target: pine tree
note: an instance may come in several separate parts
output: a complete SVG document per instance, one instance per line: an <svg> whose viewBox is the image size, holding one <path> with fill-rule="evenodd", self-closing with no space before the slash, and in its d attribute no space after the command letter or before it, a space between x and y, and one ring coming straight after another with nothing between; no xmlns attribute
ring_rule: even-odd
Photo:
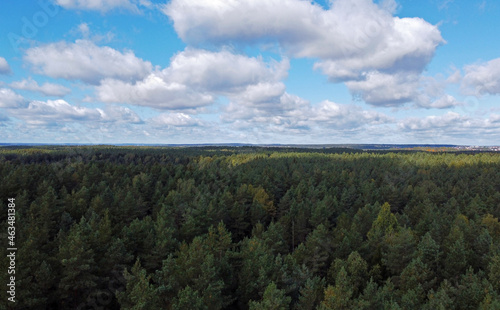
<svg viewBox="0 0 500 310"><path fill-rule="evenodd" d="M457 309L477 309L479 305L484 298L487 290L486 283L483 283L477 274L474 273L474 272L471 266L461 278L457 288L456 295Z"/></svg>
<svg viewBox="0 0 500 310"><path fill-rule="evenodd" d="M389 203L384 203L381 207L379 212L377 218L373 221L371 229L367 232L368 245L371 251L371 263L376 264L380 262L382 257L382 251L384 243L385 236L393 233L397 233L399 230L398 222L394 214L391 212Z"/></svg>
<svg viewBox="0 0 500 310"><path fill-rule="evenodd" d="M382 254L382 262L387 268L390 271L395 275L399 275L410 261L412 260L415 255L416 244L415 237L410 229L404 228L397 232L386 235L384 247Z"/></svg>
<svg viewBox="0 0 500 310"><path fill-rule="evenodd" d="M173 301L172 310L183 310L187 309L198 310L208 310L208 306L204 302L198 291L194 290L189 286L181 290Z"/></svg>
<svg viewBox="0 0 500 310"><path fill-rule="evenodd" d="M491 257L490 262L488 268L488 278L494 289L498 292L500 292L500 255L498 254Z"/></svg>
<svg viewBox="0 0 500 310"><path fill-rule="evenodd" d="M453 309L455 304L455 288L451 286L451 284L446 279L441 283L437 292L431 290L428 294L428 301L423 308L426 310L442 310Z"/></svg>
<svg viewBox="0 0 500 310"><path fill-rule="evenodd" d="M151 283L151 276L146 274L146 270L141 267L140 259L138 259L132 268L130 274L125 268L124 277L126 281L126 290L122 292L117 292L117 298L122 309L139 310L157 309L161 308L160 302L155 288Z"/></svg>
<svg viewBox="0 0 500 310"><path fill-rule="evenodd" d="M438 270L439 262L442 253L438 244L434 240L428 231L421 240L418 245L417 250L417 255L424 264L425 264L435 272L439 271Z"/></svg>
<svg viewBox="0 0 500 310"><path fill-rule="evenodd" d="M96 264L94 257L94 251L91 247L89 238L92 232L89 225L83 216L81 221L70 229L69 234L60 240L58 257L62 267L62 272L59 284L59 290L61 294L62 303L63 307L73 307L85 300L85 299L97 285Z"/></svg>
<svg viewBox="0 0 500 310"><path fill-rule="evenodd" d="M249 310L284 310L289 309L289 305L291 301L290 297L285 295L284 291L277 288L276 284L272 281L266 288L265 292L264 292L262 300L259 302L254 301L250 301L249 306Z"/></svg>
<svg viewBox="0 0 500 310"><path fill-rule="evenodd" d="M300 296L298 302L294 308L298 310L314 310L324 298L323 294L325 287L325 280L320 278L316 276L313 278L308 278L304 286L300 290Z"/></svg>
<svg viewBox="0 0 500 310"><path fill-rule="evenodd" d="M444 276L448 279L455 279L464 272L467 266L467 255L468 255L463 238L461 237L450 245L446 251L446 257L444 260Z"/></svg>
<svg viewBox="0 0 500 310"><path fill-rule="evenodd" d="M352 303L351 298L353 294L353 290L346 271L343 266L336 277L335 286L329 285L326 289L324 293L324 299L321 303L319 310L334 310L350 309Z"/></svg>

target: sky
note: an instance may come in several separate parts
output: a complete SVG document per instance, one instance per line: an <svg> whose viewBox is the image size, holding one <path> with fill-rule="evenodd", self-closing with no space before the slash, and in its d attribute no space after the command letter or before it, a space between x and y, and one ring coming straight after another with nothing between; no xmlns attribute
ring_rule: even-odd
<svg viewBox="0 0 500 310"><path fill-rule="evenodd" d="M32 0L26 1L2 1L0 5L0 143L169 144L226 143L278 144L343 144L347 143L500 145L500 42L498 38L500 2L495 0L209 0Z"/></svg>

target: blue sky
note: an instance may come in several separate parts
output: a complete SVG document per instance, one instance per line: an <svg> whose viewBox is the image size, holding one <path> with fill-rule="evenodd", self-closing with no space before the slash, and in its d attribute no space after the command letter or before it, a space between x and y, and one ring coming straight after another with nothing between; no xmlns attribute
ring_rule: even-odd
<svg viewBox="0 0 500 310"><path fill-rule="evenodd" d="M438 143L484 145L500 145L500 43L496 33L500 26L500 2L490 0L378 0L321 0L313 1L291 0L35 0L30 7L21 1L3 1L0 6L0 142L77 143L298 143Z"/></svg>

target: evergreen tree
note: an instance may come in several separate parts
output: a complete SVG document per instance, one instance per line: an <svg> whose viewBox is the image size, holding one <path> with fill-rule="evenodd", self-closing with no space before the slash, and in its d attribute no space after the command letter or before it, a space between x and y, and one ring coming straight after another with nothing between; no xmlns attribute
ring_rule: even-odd
<svg viewBox="0 0 500 310"><path fill-rule="evenodd" d="M182 310L186 309L201 310L208 310L208 306L204 302L198 291L194 290L189 286L181 290L177 296L173 301L172 310Z"/></svg>
<svg viewBox="0 0 500 310"><path fill-rule="evenodd" d="M137 260L130 273L125 268L124 275L126 282L126 291L117 293L117 298L122 309L132 309L136 310L145 309L159 309L161 306L156 290L151 283L151 276L146 274L146 271L142 268L139 260Z"/></svg>
<svg viewBox="0 0 500 310"><path fill-rule="evenodd" d="M300 290L300 296L298 302L294 308L298 310L300 309L307 310L314 310L324 298L323 294L325 287L325 280L318 277L313 278L308 278L304 286Z"/></svg>
<svg viewBox="0 0 500 310"><path fill-rule="evenodd" d="M384 247L382 254L382 262L392 274L399 275L410 261L412 260L415 255L416 244L415 237L410 229L404 228L396 232L386 235Z"/></svg>
<svg viewBox="0 0 500 310"><path fill-rule="evenodd" d="M249 306L249 310L284 310L289 309L289 305L291 301L291 298L285 295L284 291L277 288L275 283L271 282L267 287L264 292L262 300L259 302L254 301L250 301Z"/></svg>
<svg viewBox="0 0 500 310"><path fill-rule="evenodd" d="M353 290L346 271L343 266L336 277L335 286L329 285L326 289L324 293L324 299L321 303L319 310L350 309L352 303L351 298L353 294Z"/></svg>
<svg viewBox="0 0 500 310"><path fill-rule="evenodd" d="M59 290L61 294L62 304L63 307L74 307L84 301L86 298L97 285L96 264L94 256L94 252L89 241L89 238L92 232L89 225L83 216L81 221L70 229L69 234L60 240L58 257L62 267L62 272L59 284Z"/></svg>

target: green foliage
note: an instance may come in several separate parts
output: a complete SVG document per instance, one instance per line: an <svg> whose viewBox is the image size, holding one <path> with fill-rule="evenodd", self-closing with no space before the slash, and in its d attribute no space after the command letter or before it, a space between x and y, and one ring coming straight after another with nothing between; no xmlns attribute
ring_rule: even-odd
<svg viewBox="0 0 500 310"><path fill-rule="evenodd" d="M498 309L500 284L500 155L495 153L448 153L355 151L347 149L303 149L240 147L167 148L98 146L92 147L0 147L0 200L16 197L16 242L19 256L16 278L20 309L237 309ZM7 212L2 212L0 220L6 228Z"/></svg>
<svg viewBox="0 0 500 310"><path fill-rule="evenodd" d="M323 299L323 293L325 285L325 280L318 277L308 278L304 286L300 290L300 296L295 308L296 309L312 310L316 308Z"/></svg>
<svg viewBox="0 0 500 310"><path fill-rule="evenodd" d="M382 262L386 267L393 274L397 275L401 273L409 262L412 260L415 255L416 245L415 237L411 229L403 228L397 232L392 232L386 235L385 243L382 255Z"/></svg>
<svg viewBox="0 0 500 310"><path fill-rule="evenodd" d="M277 288L275 283L271 282L267 287L264 292L262 300L259 302L254 301L250 301L249 306L249 310L284 310L289 309L289 306L291 299L290 297L286 296L284 291Z"/></svg>
<svg viewBox="0 0 500 310"><path fill-rule="evenodd" d="M182 310L186 309L201 310L207 310L208 306L204 302L203 298L199 295L198 291L193 290L189 285L187 287L179 291L177 298L174 299L172 307L172 310Z"/></svg>
<svg viewBox="0 0 500 310"><path fill-rule="evenodd" d="M142 268L139 260L137 260L130 273L126 269L124 272L124 277L126 281L126 291L117 293L117 298L121 305L121 309L139 310L146 309L158 309L160 305L157 293L151 282L151 276L146 274L146 271Z"/></svg>
<svg viewBox="0 0 500 310"><path fill-rule="evenodd" d="M330 285L325 289L324 294L324 299L321 303L319 309L321 310L346 309L350 309L352 303L351 298L353 294L353 290L352 285L348 279L348 275L344 267L341 268L337 275L335 282L335 286Z"/></svg>

